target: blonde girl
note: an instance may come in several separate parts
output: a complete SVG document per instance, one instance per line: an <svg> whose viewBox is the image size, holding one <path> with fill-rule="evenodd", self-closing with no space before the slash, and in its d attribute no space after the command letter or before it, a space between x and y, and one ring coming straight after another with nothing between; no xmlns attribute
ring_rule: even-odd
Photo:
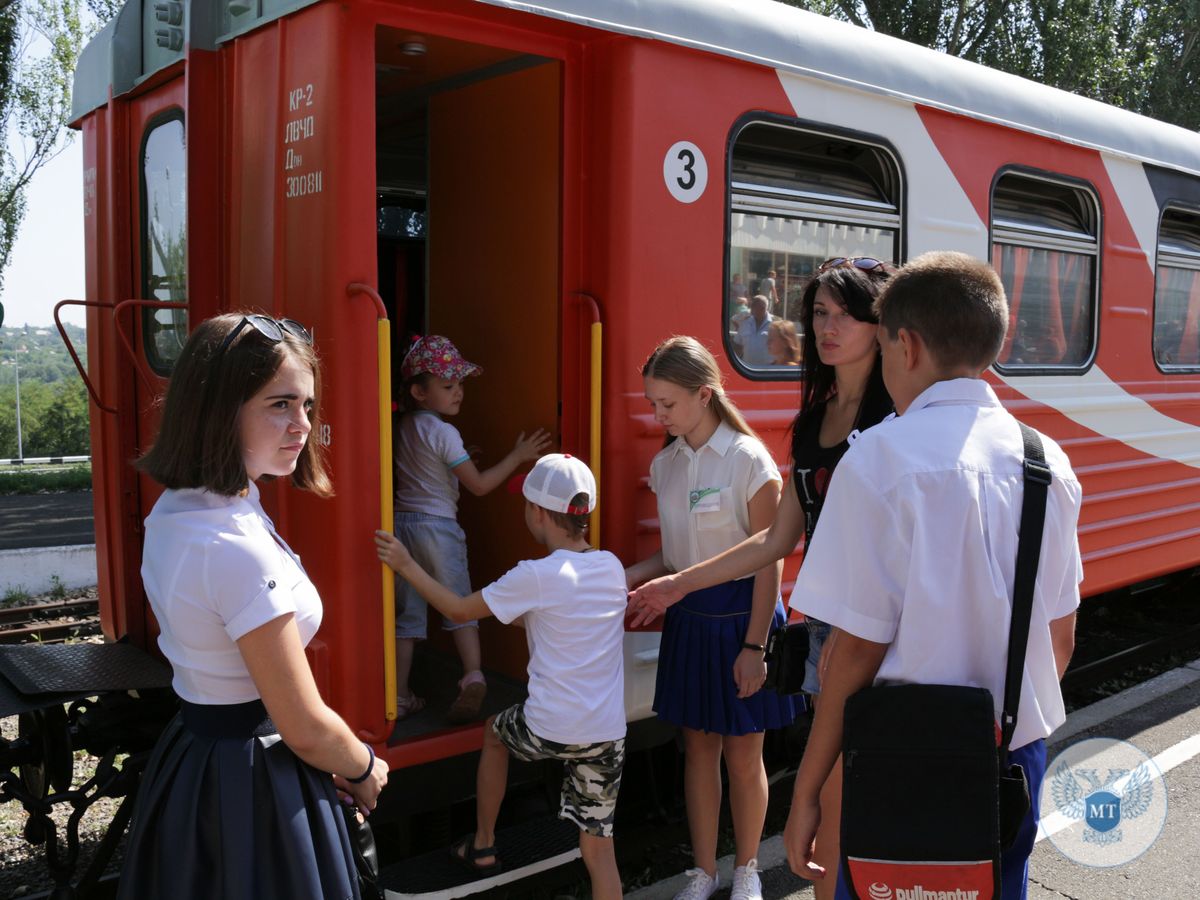
<svg viewBox="0 0 1200 900"><path fill-rule="evenodd" d="M751 575L691 593L665 612L654 705L658 718L682 728L685 742L685 793L694 859L687 886L677 898L703 900L717 890L716 843L722 787L720 765L723 756L728 773L736 852L732 898L761 898L756 858L767 806L767 781L762 756L764 729L786 726L797 714L793 700L765 689L764 648L770 631L785 621L779 594L781 565L773 561ZM662 551L626 569L630 588L650 578L681 570L729 549L772 523L782 483L777 466L723 389L720 373L713 355L692 337L673 337L656 348L643 367L645 395L666 435L665 445L651 463L650 484L656 495L662 535Z"/></svg>

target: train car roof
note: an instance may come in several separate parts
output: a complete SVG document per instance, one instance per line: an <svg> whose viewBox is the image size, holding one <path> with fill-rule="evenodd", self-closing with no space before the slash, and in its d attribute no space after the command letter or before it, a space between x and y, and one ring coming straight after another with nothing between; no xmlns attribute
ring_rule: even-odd
<svg viewBox="0 0 1200 900"><path fill-rule="evenodd" d="M482 3L542 15L608 31L668 42L897 98L1171 168L1200 173L1200 134L863 28L769 0L572 0L477 0Z"/></svg>
<svg viewBox="0 0 1200 900"><path fill-rule="evenodd" d="M601 30L672 43L945 110L1169 168L1200 174L1200 134L884 35L769 0L519 0L475 0L483 4L558 19ZM232 4L184 3L183 21L175 25L144 16L142 6L152 0L130 0L84 49L76 69L72 105L72 122L120 95L183 56L185 46L206 50L317 0L279 0L268 9L231 12Z"/></svg>

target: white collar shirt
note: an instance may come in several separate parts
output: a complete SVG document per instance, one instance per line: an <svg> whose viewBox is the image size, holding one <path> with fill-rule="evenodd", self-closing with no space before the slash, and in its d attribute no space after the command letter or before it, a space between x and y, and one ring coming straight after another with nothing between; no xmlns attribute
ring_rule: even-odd
<svg viewBox="0 0 1200 900"><path fill-rule="evenodd" d="M903 414L866 431L851 446L834 472L818 526L795 586L790 606L864 639L889 644L875 683L939 683L983 687L991 691L998 712L1002 701L1019 523L1023 496L1023 443L1018 425L982 379L957 379L933 384ZM1072 613L1078 605L1082 569L1076 532L1082 493L1065 454L1055 442L1043 436L1045 455L1052 472L1017 723L1012 749L1049 735L1065 718L1048 623Z"/></svg>
<svg viewBox="0 0 1200 900"><path fill-rule="evenodd" d="M741 433L722 422L703 446L694 451L682 436L660 451L651 463L650 487L656 493L664 563L674 572L710 558L736 545L750 535L748 502L769 481L782 481L778 468L759 439Z"/></svg>
<svg viewBox="0 0 1200 900"><path fill-rule="evenodd" d="M245 496L224 496L200 489L167 490L161 495L146 520L141 574L151 607L160 627L159 646L173 668L173 687L180 698L200 704L234 704L260 697L236 643L244 635L282 615L294 615L301 640L306 646L320 625L322 614L320 598L296 556L277 533L260 503L258 488L252 481Z"/></svg>

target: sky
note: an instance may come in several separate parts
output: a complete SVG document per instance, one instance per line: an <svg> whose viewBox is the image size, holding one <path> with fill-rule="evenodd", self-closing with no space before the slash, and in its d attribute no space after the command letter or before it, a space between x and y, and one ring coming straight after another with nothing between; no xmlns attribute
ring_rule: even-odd
<svg viewBox="0 0 1200 900"><path fill-rule="evenodd" d="M52 325L54 305L63 298L84 299L84 264L82 136L73 131L74 139L66 149L37 172L29 185L26 216L20 228L10 263L4 275L0 298L4 306L4 325ZM63 309L63 321L84 325L85 311L80 306Z"/></svg>

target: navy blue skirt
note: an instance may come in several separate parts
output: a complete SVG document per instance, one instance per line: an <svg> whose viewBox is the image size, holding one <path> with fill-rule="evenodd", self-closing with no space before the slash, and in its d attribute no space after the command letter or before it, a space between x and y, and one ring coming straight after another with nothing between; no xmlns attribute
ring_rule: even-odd
<svg viewBox="0 0 1200 900"><path fill-rule="evenodd" d="M751 612L754 578L746 578L694 592L667 610L663 626L658 663L654 710L661 720L694 730L734 736L788 726L803 707L801 701L764 688L745 699L739 699L732 671L747 632ZM783 626L785 619L782 604L777 602L772 630Z"/></svg>
<svg viewBox="0 0 1200 900"><path fill-rule="evenodd" d="M294 900L360 900L349 836L330 775L316 770L298 758L277 734L261 701L231 705L198 705L185 702L157 743L140 785L118 893L119 900L254 900L268 896Z"/></svg>

